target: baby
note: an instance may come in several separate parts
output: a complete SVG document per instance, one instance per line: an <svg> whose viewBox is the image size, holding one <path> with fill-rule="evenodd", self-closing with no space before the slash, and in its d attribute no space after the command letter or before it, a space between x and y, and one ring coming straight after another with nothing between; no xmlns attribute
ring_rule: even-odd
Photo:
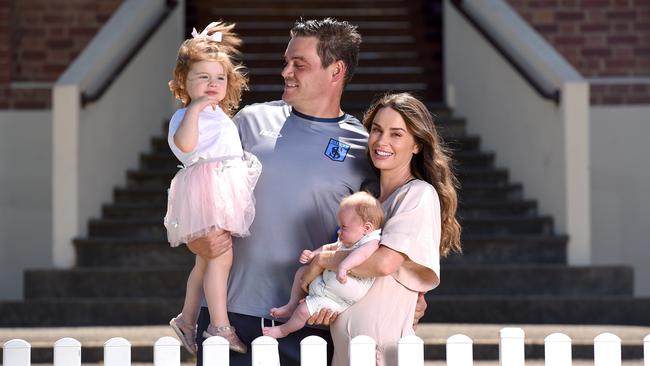
<svg viewBox="0 0 650 366"><path fill-rule="evenodd" d="M270 309L270 314L276 318L290 317L286 323L278 326L263 328L263 335L281 338L304 327L308 318L324 308L340 313L363 297L373 284L375 278L361 278L353 276L348 277L348 271L362 263L379 247L380 234L384 219L383 209L379 201L367 192L359 192L342 199L337 214L337 222L339 226L337 242L325 245L314 251L306 250L302 252L299 261L303 264L312 263L298 269L295 275L289 302L282 307ZM339 264L336 272L324 270L312 259L322 251L346 251L351 253ZM310 283L305 301L300 301L306 294L305 289L301 287L301 278L304 283Z"/></svg>

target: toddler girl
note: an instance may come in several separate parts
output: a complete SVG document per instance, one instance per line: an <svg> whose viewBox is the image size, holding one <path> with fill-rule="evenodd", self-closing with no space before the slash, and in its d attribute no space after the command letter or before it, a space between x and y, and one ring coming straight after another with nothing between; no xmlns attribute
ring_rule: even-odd
<svg viewBox="0 0 650 366"><path fill-rule="evenodd" d="M379 247L380 229L383 224L384 216L382 207L378 200L368 193L364 192L359 192L345 198L341 201L337 214L337 222L339 226L338 241L334 243L325 245L314 251L304 250L299 258L300 263L309 265L302 266L295 274L290 300L287 304L279 308L270 308L270 313L273 317L280 318L291 317L286 323L278 326L263 328L263 334L276 338L281 338L303 327L309 317L324 308L340 313L360 299L366 294L374 282L374 278L361 278L353 276L348 276L348 271L364 262ZM349 255L340 263L336 272L324 270L312 260L319 252L328 250L333 251L350 251ZM299 302L305 295L305 289L301 287L301 282L309 284L308 295L303 302Z"/></svg>
<svg viewBox="0 0 650 366"><path fill-rule="evenodd" d="M234 63L231 57L236 53L241 41L233 32L234 24L212 22L199 34L195 29L191 38L184 41L179 50L170 88L175 97L180 99L185 107L176 111L170 121L168 139L171 150L184 166L172 180L168 193L168 206L164 222L170 244L175 247L203 236L214 230L225 230L236 236L246 236L254 217L254 202L253 189L261 171L261 165L255 156L243 151L237 129L230 117L238 106L243 88L247 89L247 79L242 72L243 66ZM228 340L232 350L245 353L247 348L238 337L227 316L227 282L232 260L232 248L226 253L209 261L197 255L194 267L188 279L183 311L169 323L187 350L194 355L196 351L196 327L202 291L205 295L211 322L203 336L221 336Z"/></svg>

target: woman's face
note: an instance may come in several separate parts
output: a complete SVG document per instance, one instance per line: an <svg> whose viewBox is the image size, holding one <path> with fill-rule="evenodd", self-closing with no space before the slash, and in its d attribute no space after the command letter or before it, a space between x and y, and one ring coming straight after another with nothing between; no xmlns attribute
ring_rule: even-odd
<svg viewBox="0 0 650 366"><path fill-rule="evenodd" d="M384 107L377 112L371 125L369 135L368 146L371 159L375 167L383 173L392 171L397 172L410 172L410 163L414 153L418 153L419 149L413 135L408 129L404 120L400 114L392 108Z"/></svg>

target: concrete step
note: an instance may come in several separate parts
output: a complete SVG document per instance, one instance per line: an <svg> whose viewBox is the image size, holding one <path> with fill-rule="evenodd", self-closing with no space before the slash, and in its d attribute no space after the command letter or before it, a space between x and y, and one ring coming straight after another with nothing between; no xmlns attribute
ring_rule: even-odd
<svg viewBox="0 0 650 366"><path fill-rule="evenodd" d="M604 324L637 325L650 326L650 314L647 310L650 306L650 298L646 297L616 296L574 296L567 295L531 296L438 296L435 290L427 294L429 307L424 317L425 322L481 323L544 324Z"/></svg>
<svg viewBox="0 0 650 366"><path fill-rule="evenodd" d="M494 217L511 216L518 216L529 217L537 214L537 202L533 200L509 201L500 202L475 200L470 202L462 202L459 206L459 210L458 217L463 218L469 218L473 217L478 218L490 215Z"/></svg>
<svg viewBox="0 0 650 366"><path fill-rule="evenodd" d="M153 325L151 326L114 326L39 328L0 328L0 342L4 343L10 339L23 339L31 344L31 359L34 365L53 362L53 346L56 341L65 337L77 339L82 345L82 365L103 362L103 345L109 339L115 337L123 337L131 343L131 357L133 366L150 365L153 360L153 343L162 336L174 336L173 331L167 325ZM563 333L572 338L573 366L593 364L593 340L597 335L607 332L615 334L622 339L621 355L625 366L642 365L639 361L643 356L643 338L650 333L650 327L636 326L619 326L611 325L599 326L554 324L548 325L523 324L516 326L523 329L526 335L525 344L526 365L543 365L544 351L544 338L553 333ZM510 324L433 324L421 323L416 330L416 335L424 340L426 365L444 365L446 339L453 335L464 334L473 340L474 365L498 365L499 331ZM181 357L185 365L193 365L193 359L181 348Z"/></svg>
<svg viewBox="0 0 650 366"><path fill-rule="evenodd" d="M557 264L566 263L566 237L558 236L473 236L462 235L463 255L451 255L442 261L444 266L479 264L493 265L498 264ZM144 266L181 266L185 268L191 267L194 262L194 257L185 247L171 248L165 239L108 238L81 238L73 240L76 250L77 266L84 267L103 267L108 266L121 267Z"/></svg>
<svg viewBox="0 0 650 366"><path fill-rule="evenodd" d="M417 48L415 36L410 35L394 34L388 33L383 36L364 36L362 44L359 49L363 52L384 52L392 50L397 51L411 51ZM291 39L287 31L287 34L281 35L251 35L242 37L243 44L241 49L244 54L248 52L257 53L272 53L278 55L283 55L287 47L287 43Z"/></svg>
<svg viewBox="0 0 650 366"><path fill-rule="evenodd" d="M467 203L463 203L459 205L458 217L463 218L479 218L489 216L497 218L500 217L516 216L523 217L532 217L536 215L536 201L528 200L526 201L484 202L479 201ZM137 202L135 203L113 203L104 205L102 209L102 217L108 219L147 218L163 218L166 211L166 203L157 203ZM159 189L165 189L163 186Z"/></svg>
<svg viewBox="0 0 650 366"><path fill-rule="evenodd" d="M502 235L533 234L548 235L553 233L553 225L552 218L548 216L517 217L468 217L461 220L464 233L468 235ZM113 218L91 219L88 224L88 236L93 237L124 237L166 239L166 230L163 225L163 217L134 217L132 218Z"/></svg>
<svg viewBox="0 0 650 366"><path fill-rule="evenodd" d="M395 83L402 82L413 83L420 82L429 76L433 70L429 67L417 66L389 66L385 67L358 67L355 71L353 82L362 84L377 83L379 78L383 82ZM277 65L270 65L270 67L260 67L247 69L251 85L262 84L282 83L281 71L283 64L279 60ZM286 38L283 45L286 49Z"/></svg>
<svg viewBox="0 0 650 366"><path fill-rule="evenodd" d="M152 239L148 238L142 239L128 237L126 238L79 238L74 240L76 255L76 265L80 267L101 267L112 266L116 268L138 266L155 266L192 268L195 256L184 245L172 249L166 239Z"/></svg>
<svg viewBox="0 0 650 366"><path fill-rule="evenodd" d="M479 200L483 202L514 201L519 201L523 199L522 194L522 185L519 183L513 183L505 185L481 184L472 184L468 183L463 186L459 193L460 200L461 204L465 202L470 202ZM116 203L137 203L144 202L162 204L167 204L167 194L165 189L145 187L129 187L123 188L122 187L114 189L114 197Z"/></svg>
<svg viewBox="0 0 650 366"><path fill-rule="evenodd" d="M441 259L444 266L477 264L493 265L500 264L562 264L567 262L567 255L566 251L567 237L555 235L551 236L537 235L512 235L504 236L492 235L474 236L462 234L461 238L463 251L462 255L452 253L449 257Z"/></svg>
<svg viewBox="0 0 650 366"><path fill-rule="evenodd" d="M262 17L254 20L237 21L236 30L241 36L284 36L289 37L289 31L295 23L296 18L289 20L269 20ZM406 20L398 20L384 21L369 18L355 21L353 23L364 37L373 36L380 36L388 34L392 36L399 35L412 35L412 25L410 21Z"/></svg>
<svg viewBox="0 0 650 366"><path fill-rule="evenodd" d="M179 169L179 162L174 158L168 157L168 163L166 168L152 169L141 168L137 170L127 170L127 185L130 187L152 187L165 188L169 187L170 182ZM466 167L458 170L456 175L462 184L470 182L475 183L493 184L499 186L507 185L508 181L508 171L505 169L499 169L479 166L477 167Z"/></svg>
<svg viewBox="0 0 650 366"><path fill-rule="evenodd" d="M529 235L533 234L544 235L549 235L553 234L553 218L549 216L484 216L482 217L467 217L461 218L460 222L463 232L468 235Z"/></svg>
<svg viewBox="0 0 650 366"><path fill-rule="evenodd" d="M633 274L631 268L610 266L572 267L564 265L540 264L528 264L524 265L471 265L443 267L443 282L431 296L521 296L525 295L574 296L607 296L614 295L631 296L633 292ZM186 280L191 266L179 267L89 267L58 270L54 269L28 270L25 274L25 298L29 300L78 298L180 298L184 297ZM551 282L555 286L547 286Z"/></svg>
<svg viewBox="0 0 650 366"><path fill-rule="evenodd" d="M4 315L0 321L0 327L35 327L86 326L109 325L113 326L124 325L134 326L139 325L167 324L171 316L177 314L182 307L182 298L67 298L65 299L50 299L27 301L10 301L0 302L0 312Z"/></svg>
<svg viewBox="0 0 650 366"><path fill-rule="evenodd" d="M480 200L481 201L489 201L493 202L498 201L519 201L523 199L522 188L523 190L522 183L511 183L506 185L482 184L465 183L458 192L459 194L459 201L462 203Z"/></svg>
<svg viewBox="0 0 650 366"><path fill-rule="evenodd" d="M459 296L463 295L476 296L546 295L553 296L606 296L613 295L632 296L634 287L632 268L620 266L568 266L564 264L528 264L469 265L443 265L441 285L435 289L433 296ZM555 284L549 287L549 283Z"/></svg>

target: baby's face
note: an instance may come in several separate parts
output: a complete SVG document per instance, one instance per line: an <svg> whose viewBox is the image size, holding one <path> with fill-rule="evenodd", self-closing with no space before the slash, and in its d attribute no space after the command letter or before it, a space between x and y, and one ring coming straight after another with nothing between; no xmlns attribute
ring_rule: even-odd
<svg viewBox="0 0 650 366"><path fill-rule="evenodd" d="M346 206L337 212L337 221L340 227L338 233L340 242L347 247L351 246L363 237L367 232L363 221L352 206Z"/></svg>

